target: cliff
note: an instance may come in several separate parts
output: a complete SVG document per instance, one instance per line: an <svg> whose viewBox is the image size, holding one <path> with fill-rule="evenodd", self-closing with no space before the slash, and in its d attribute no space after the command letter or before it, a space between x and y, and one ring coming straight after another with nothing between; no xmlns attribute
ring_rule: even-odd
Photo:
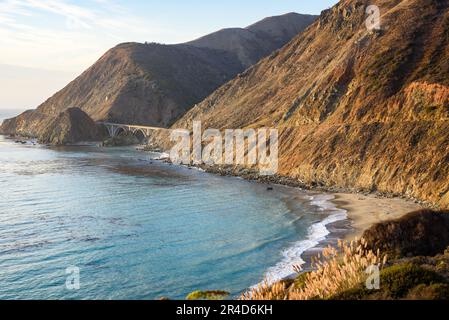
<svg viewBox="0 0 449 320"><path fill-rule="evenodd" d="M449 32L449 5L448 1L414 0L375 1L380 10L381 30L368 30L365 25L367 7L371 2L364 0L344 0L322 14L314 23L288 44L221 87L174 124L173 128L191 127L193 119L201 120L204 128L217 128L274 127L280 130L279 173L311 185L337 186L349 189L386 192L420 199L445 207L449 207Z"/></svg>

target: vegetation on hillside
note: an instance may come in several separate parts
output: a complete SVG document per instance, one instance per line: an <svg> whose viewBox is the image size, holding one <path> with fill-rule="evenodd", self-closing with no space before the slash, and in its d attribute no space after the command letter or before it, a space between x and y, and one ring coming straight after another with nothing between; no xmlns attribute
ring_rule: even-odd
<svg viewBox="0 0 449 320"><path fill-rule="evenodd" d="M302 274L299 267L293 267L299 274L297 278L292 282L284 281L279 282L272 285L267 283L260 286L245 293L241 298L247 300L305 300L328 299L340 293L353 288L367 279L369 275L365 272L371 265L381 268L387 263L387 256L382 256L380 252L375 252L366 249L366 243L363 239L360 241L353 241L349 243L340 241L337 248L329 247L324 250L322 254L318 256L312 264L314 271Z"/></svg>

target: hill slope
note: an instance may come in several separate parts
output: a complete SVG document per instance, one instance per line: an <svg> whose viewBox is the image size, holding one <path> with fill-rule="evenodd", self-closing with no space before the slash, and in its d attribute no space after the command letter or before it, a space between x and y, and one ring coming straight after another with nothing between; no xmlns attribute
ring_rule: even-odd
<svg viewBox="0 0 449 320"><path fill-rule="evenodd" d="M191 126L192 119L202 119L204 128L276 127L280 129L280 174L296 178L306 183L402 194L449 207L449 32L449 2L426 0L383 0L375 2L380 8L382 30L371 32L365 27L366 7L372 3L365 0L343 0L331 9L323 11L318 20L281 50L266 58L217 90L172 126L174 128Z"/></svg>
<svg viewBox="0 0 449 320"><path fill-rule="evenodd" d="M309 26L317 17L312 15L303 15L296 13L289 13L284 15L266 18L246 28L232 28L224 29L187 43L189 45L202 48L208 48L230 52L236 55L241 63L246 68L254 64L264 57L288 43L293 37L301 32Z"/></svg>
<svg viewBox="0 0 449 320"><path fill-rule="evenodd" d="M211 35L215 40L208 44L201 39L188 44L169 45L128 43L122 44L110 50L91 67L64 88L38 107L36 111L29 111L14 119L8 120L0 127L0 132L8 134L19 134L35 136L65 109L72 107L78 107L88 114L93 120L105 120L117 122L166 127L191 107L250 65L279 48L313 21L314 17L294 14L289 14L285 16L273 17L258 23L257 27L249 27L255 31L246 30L255 41L246 42L246 35L240 34L234 35L229 31L218 32L218 37ZM251 59L240 59L240 54ZM230 43L237 44L235 47L227 45ZM239 43L245 43L243 50Z"/></svg>
<svg viewBox="0 0 449 320"><path fill-rule="evenodd" d="M78 108L69 108L63 112L55 119L52 122L40 135L40 142L43 143L57 145L62 145L79 142L97 141L102 138L102 133L92 119L86 114Z"/></svg>

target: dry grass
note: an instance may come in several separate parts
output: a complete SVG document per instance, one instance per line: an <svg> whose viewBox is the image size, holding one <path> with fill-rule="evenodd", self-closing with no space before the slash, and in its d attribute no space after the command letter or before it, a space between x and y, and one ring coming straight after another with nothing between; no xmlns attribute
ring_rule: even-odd
<svg viewBox="0 0 449 320"><path fill-rule="evenodd" d="M302 280L300 284L296 283L293 285L289 286L284 282L279 282L271 285L267 282L257 288L250 290L242 295L241 299L246 300L296 300L327 299L341 292L352 288L366 280L368 276L365 271L369 266L376 265L382 268L385 264L388 256L382 256L379 251L375 252L367 249L366 241L363 239L359 241L345 242L340 241L337 248L329 247L324 250L322 255L318 255L313 262L314 271L307 273ZM294 268L300 274L301 268L295 265Z"/></svg>

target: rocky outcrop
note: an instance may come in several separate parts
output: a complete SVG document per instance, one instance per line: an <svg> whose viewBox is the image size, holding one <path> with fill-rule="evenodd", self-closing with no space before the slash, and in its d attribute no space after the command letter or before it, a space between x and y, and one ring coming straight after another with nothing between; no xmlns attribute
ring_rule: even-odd
<svg viewBox="0 0 449 320"><path fill-rule="evenodd" d="M63 145L81 142L101 141L104 137L104 133L88 115L79 108L69 108L61 113L43 130L39 134L38 138L40 143L56 145Z"/></svg>
<svg viewBox="0 0 449 320"><path fill-rule="evenodd" d="M37 136L40 130L47 125L64 110L73 106L79 107L95 121L105 121L163 127L167 127L197 103L201 101L221 85L230 80L247 67L282 46L311 23L315 17L290 14L285 16L273 17L235 33L235 29L225 29L214 34L187 44L165 45L154 43L124 43L110 50L80 76L33 111L28 111L13 119L7 121L0 128L0 133Z"/></svg>
<svg viewBox="0 0 449 320"><path fill-rule="evenodd" d="M4 120L0 127L0 134L15 136L19 136L31 138L39 136L39 132L46 128L53 119L54 118L49 116L36 110L27 110L18 116L13 118Z"/></svg>
<svg viewBox="0 0 449 320"><path fill-rule="evenodd" d="M276 127L280 133L279 173L308 184L398 194L427 201L442 207L449 207L449 40L448 36L449 16L448 2L427 0L383 0L375 2L381 13L381 30L369 31L365 25L367 6L373 4L366 0L344 0L321 14L320 18L281 50L274 53L221 87L174 124L173 128L191 127L193 120L201 120L203 128L217 128Z"/></svg>

